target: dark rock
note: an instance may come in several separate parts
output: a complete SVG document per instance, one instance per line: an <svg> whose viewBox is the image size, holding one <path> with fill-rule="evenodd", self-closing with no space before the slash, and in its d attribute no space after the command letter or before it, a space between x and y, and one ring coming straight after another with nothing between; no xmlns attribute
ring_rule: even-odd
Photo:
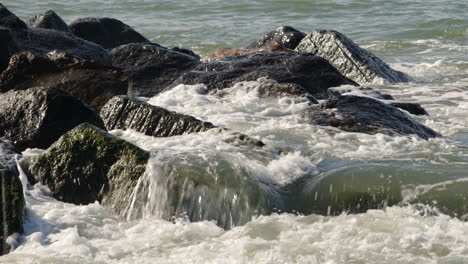
<svg viewBox="0 0 468 264"><path fill-rule="evenodd" d="M49 187L54 197L60 201L72 203L79 205L92 203L98 201L105 207L118 214L122 214L128 200L140 177L145 171L149 153L123 140L119 139L96 127L85 123L75 128L64 135L42 154L31 160L28 171L35 177L37 181Z"/></svg>
<svg viewBox="0 0 468 264"><path fill-rule="evenodd" d="M11 245L6 241L9 236L15 233L23 233L23 219L25 215L25 209L26 207L24 199L22 184L19 179L19 173L16 168L15 157L18 153L11 143L0 139L0 209L1 207L0 216L0 255L9 253L11 249Z"/></svg>
<svg viewBox="0 0 468 264"><path fill-rule="evenodd" d="M300 85L293 83L279 83L274 80L269 79L265 78L259 78L257 81L259 85L251 86L246 86L248 92L256 88L260 97L273 97L277 98L286 97L304 97L309 99L310 103L314 104L318 104L318 101L304 88ZM216 91L216 95L221 96L226 95L225 90ZM238 87L244 87L245 83L243 82L237 84Z"/></svg>
<svg viewBox="0 0 468 264"><path fill-rule="evenodd" d="M306 35L306 34L288 26L284 26L278 28L275 30L268 33L260 40L254 42L247 46L247 49L254 49L263 47L268 46L274 44L278 44L285 48L290 49L295 49L297 46Z"/></svg>
<svg viewBox="0 0 468 264"><path fill-rule="evenodd" d="M89 108L76 98L58 89L48 89L40 87L36 87L21 91L11 91L0 95L0 136L13 141L17 147L21 150L28 148L46 148L66 132L82 122L89 122L98 126L104 127L103 123L98 114Z"/></svg>
<svg viewBox="0 0 468 264"><path fill-rule="evenodd" d="M441 136L438 133L412 119L412 118L396 108L372 98L355 96L339 96L330 99L322 103L317 107L313 107L306 112L305 116L310 120L312 124L337 127L345 131L372 134L381 133L391 135L399 134L404 135L414 134L424 139Z"/></svg>
<svg viewBox="0 0 468 264"><path fill-rule="evenodd" d="M384 80L390 82L408 82L410 78L403 73L392 69L380 59L373 54L366 50L361 48L344 35L336 31L330 30L316 30L306 36L296 48L296 51L303 53L311 53L321 57L327 60L345 76L359 83L370 83L379 80Z"/></svg>
<svg viewBox="0 0 468 264"><path fill-rule="evenodd" d="M328 98L328 88L347 84L358 85L342 75L324 59L313 55L303 54L272 52L259 52L240 56L231 57L224 61L201 64L190 71L185 73L172 84L171 87L181 84L205 84L209 90L223 89L229 87L238 82L247 81L255 81L262 77L275 80L279 83L294 83L300 85L308 92L318 99L324 99Z"/></svg>
<svg viewBox="0 0 468 264"><path fill-rule="evenodd" d="M271 45L253 49L239 49L223 48L209 53L201 59L204 63L205 62L219 61L230 57L242 55L253 53L261 51L266 51L289 52L294 52L293 50L284 48L284 47L278 44L273 44Z"/></svg>
<svg viewBox="0 0 468 264"><path fill-rule="evenodd" d="M70 56L88 60L95 60L104 64L110 64L111 60L109 54L105 49L98 45L75 36L73 34L55 30L39 28L34 28L32 29L19 31L15 33L15 39L20 51L28 51L36 55L47 57L49 53L60 53L64 56Z"/></svg>
<svg viewBox="0 0 468 264"><path fill-rule="evenodd" d="M67 24L52 10L49 10L44 13L37 15L34 17L28 20L27 23L30 28L40 28L51 29L66 32L70 32L70 30Z"/></svg>
<svg viewBox="0 0 468 264"><path fill-rule="evenodd" d="M359 87L349 85L345 85L343 86L330 88L328 91L331 96L348 95L364 95L375 98L381 100L394 100L394 99L391 95L387 94L383 94L380 92L371 88L364 87L358 86Z"/></svg>
<svg viewBox="0 0 468 264"><path fill-rule="evenodd" d="M7 68L8 65L10 60L10 57L17 52L18 52L18 48L16 44L13 39L12 33L11 33L10 29L2 27L0 27L0 72Z"/></svg>
<svg viewBox="0 0 468 264"><path fill-rule="evenodd" d="M40 86L51 88L59 88L79 98L93 108L99 110L112 96L127 93L128 85L127 77L119 70L110 66L106 66L94 61L84 60L68 57L58 57L53 60L36 56L27 52L22 52L14 55L11 59L10 64L6 70L0 76L0 92L4 92L10 90L23 90L31 87Z"/></svg>
<svg viewBox="0 0 468 264"><path fill-rule="evenodd" d="M153 106L143 102L124 96L116 96L109 100L107 104L102 109L100 113L105 125L108 130L119 129L132 129L144 134L156 137L166 137L191 133L195 133L208 130L215 127L213 124L199 120L191 116L186 115L173 112L157 106Z"/></svg>
<svg viewBox="0 0 468 264"><path fill-rule="evenodd" d="M196 58L185 54L169 50L156 44L147 44L135 43L117 47L111 51L113 66L123 69L124 72L127 73L131 81L131 91L130 95L135 96L141 96L150 97L156 95L183 73L193 68L200 63Z"/></svg>
<svg viewBox="0 0 468 264"><path fill-rule="evenodd" d="M18 30L27 29L27 25L20 19L14 14L10 11L2 4L0 2L0 26L6 27L11 29L14 30Z"/></svg>
<svg viewBox="0 0 468 264"><path fill-rule="evenodd" d="M111 49L121 45L132 43L151 42L137 32L132 28L119 20L112 18L83 18L72 22L69 26L74 35L100 45L107 49Z"/></svg>
<svg viewBox="0 0 468 264"><path fill-rule="evenodd" d="M392 102L390 103L390 105L407 111L412 114L417 115L429 115L425 109L419 104L415 103L394 102Z"/></svg>
<svg viewBox="0 0 468 264"><path fill-rule="evenodd" d="M185 54L189 55L198 59L200 59L200 56L192 51L192 50L187 49L183 48L175 47L170 50Z"/></svg>

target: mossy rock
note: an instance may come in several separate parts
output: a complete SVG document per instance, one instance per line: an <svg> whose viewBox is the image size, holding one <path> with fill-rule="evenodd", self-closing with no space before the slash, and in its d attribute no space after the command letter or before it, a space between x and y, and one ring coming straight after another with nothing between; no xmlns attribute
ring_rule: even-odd
<svg viewBox="0 0 468 264"><path fill-rule="evenodd" d="M61 201L77 204L87 204L98 201L119 215L125 206L122 202L129 198L140 176L144 173L149 156L149 153L123 140L117 138L100 129L89 124L84 123L65 134L42 154L32 160L29 166L29 170L36 180L49 187L55 198Z"/></svg>

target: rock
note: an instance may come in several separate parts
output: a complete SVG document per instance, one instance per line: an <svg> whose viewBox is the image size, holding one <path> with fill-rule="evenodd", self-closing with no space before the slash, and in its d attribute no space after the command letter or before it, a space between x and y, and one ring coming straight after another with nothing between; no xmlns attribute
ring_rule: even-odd
<svg viewBox="0 0 468 264"><path fill-rule="evenodd" d="M392 69L380 59L370 52L361 48L351 40L344 35L336 31L330 30L315 30L304 38L296 48L295 50L302 53L311 53L321 57L327 60L345 76L359 83L370 83L383 80L393 83L398 82L408 82L410 78L403 73Z"/></svg>
<svg viewBox="0 0 468 264"><path fill-rule="evenodd" d="M269 32L260 40L254 42L247 46L247 49L254 49L269 46L273 44L277 44L285 48L290 49L295 49L297 46L306 35L306 34L288 26L282 26L273 31Z"/></svg>
<svg viewBox="0 0 468 264"><path fill-rule="evenodd" d="M0 72L7 68L8 65L10 60L10 57L17 52L18 52L18 48L16 44L13 39L12 33L11 33L10 29L2 27L0 27Z"/></svg>
<svg viewBox="0 0 468 264"><path fill-rule="evenodd" d="M300 85L308 92L318 99L324 99L328 98L328 88L347 84L358 85L342 75L324 59L316 56L304 54L273 52L258 52L256 53L232 57L224 61L207 63L201 64L189 71L185 73L171 84L168 88L173 87L179 84L205 84L210 91L219 90L230 87L237 82L248 81L255 81L262 77L274 80L280 83L292 83Z"/></svg>
<svg viewBox="0 0 468 264"><path fill-rule="evenodd" d="M21 91L11 91L0 95L0 136L10 140L21 150L28 148L46 148L54 142L63 134L77 125L84 122L89 122L100 127L104 127L103 123L98 114L89 108L76 98L58 89L48 89L40 87L36 87Z"/></svg>
<svg viewBox="0 0 468 264"><path fill-rule="evenodd" d="M111 99L102 109L100 113L105 125L108 130L119 129L132 129L144 134L156 137L166 137L191 133L195 133L208 130L215 127L213 124L199 120L194 117L170 111L160 107L151 105L125 96L116 96Z"/></svg>
<svg viewBox="0 0 468 264"><path fill-rule="evenodd" d="M58 56L52 59L43 58L32 54L28 52L22 52L14 55L11 59L9 66L0 76L0 92L4 92L10 90L23 90L30 87L41 86L51 88L59 88L77 97L94 109L99 110L112 96L127 93L128 85L128 80L124 73L113 67L104 65L94 61L82 60L75 58Z"/></svg>
<svg viewBox="0 0 468 264"><path fill-rule="evenodd" d="M424 139L439 137L440 135L431 129L419 123L401 111L394 107L374 99L368 97L350 96L340 96L332 98L322 103L317 107L313 107L304 114L310 121L313 124L324 126L331 126L339 128L345 131L372 134L381 133L391 135L399 134L402 135L409 135L414 134Z"/></svg>
<svg viewBox="0 0 468 264"><path fill-rule="evenodd" d="M185 54L189 55L198 59L200 59L200 56L192 51L192 50L187 49L183 48L175 47L170 49L173 51L174 51Z"/></svg>
<svg viewBox="0 0 468 264"><path fill-rule="evenodd" d="M261 51L267 51L290 52L294 52L293 50L284 48L284 47L278 44L274 44L270 45L258 48L250 49L237 49L225 48L217 50L214 51L209 53L200 60L204 62L209 62L222 60L227 58L230 57L247 54L253 53Z"/></svg>
<svg viewBox="0 0 468 264"><path fill-rule="evenodd" d="M381 100L394 100L394 99L391 95L387 94L383 94L380 92L371 88L364 87L358 86L346 85L330 88L328 91L331 96L348 95L367 96Z"/></svg>
<svg viewBox="0 0 468 264"><path fill-rule="evenodd" d="M73 21L69 26L74 35L100 45L107 49L111 49L121 45L132 43L151 42L137 32L132 28L119 20L112 18L84 18Z"/></svg>
<svg viewBox="0 0 468 264"><path fill-rule="evenodd" d="M67 24L52 10L49 10L44 13L37 15L34 17L28 20L27 23L30 28L40 28L51 29L66 32L71 32Z"/></svg>
<svg viewBox="0 0 468 264"><path fill-rule="evenodd" d="M55 30L39 28L34 28L32 29L19 31L15 33L15 39L20 51L28 51L38 56L46 57L50 52L65 54L62 56L69 56L87 60L95 60L103 64L111 64L111 59L108 52L100 46L91 42L79 38L70 33Z"/></svg>
<svg viewBox="0 0 468 264"><path fill-rule="evenodd" d="M14 30L20 30L27 29L27 25L20 19L14 14L10 11L2 4L0 2L0 26L6 27L11 29Z"/></svg>
<svg viewBox="0 0 468 264"><path fill-rule="evenodd" d="M9 253L12 247L11 243L7 243L7 238L15 233L23 233L23 219L25 215L25 209L26 207L23 192L23 188L19 178L19 173L16 168L15 156L18 154L11 143L0 138L0 206L1 210L0 217L0 255Z"/></svg>
<svg viewBox="0 0 468 264"><path fill-rule="evenodd" d="M247 93L255 89L256 89L260 97L272 97L276 98L289 97L304 97L308 99L311 104L318 104L318 102L306 89L299 85L294 83L279 83L273 80L263 77L256 80L256 84L252 86L247 82L243 82L237 83L235 87L241 88L245 86ZM225 96L225 90L216 91L216 95L221 96Z"/></svg>
<svg viewBox="0 0 468 264"><path fill-rule="evenodd" d="M30 161L29 171L37 181L49 187L53 196L60 201L77 204L88 204L97 201L111 211L120 215L123 211L140 177L145 171L149 153L123 140L119 139L96 127L86 123L80 125L67 133L40 155Z"/></svg>
<svg viewBox="0 0 468 264"><path fill-rule="evenodd" d="M113 66L120 68L128 75L131 81L130 96L141 96L150 97L156 95L177 78L184 72L190 70L200 63L196 58L185 54L169 50L156 44L147 44L135 43L125 45L112 49L111 53Z"/></svg>
<svg viewBox="0 0 468 264"><path fill-rule="evenodd" d="M391 102L390 105L407 111L412 114L417 115L429 115L425 109L419 104L415 103L396 102Z"/></svg>

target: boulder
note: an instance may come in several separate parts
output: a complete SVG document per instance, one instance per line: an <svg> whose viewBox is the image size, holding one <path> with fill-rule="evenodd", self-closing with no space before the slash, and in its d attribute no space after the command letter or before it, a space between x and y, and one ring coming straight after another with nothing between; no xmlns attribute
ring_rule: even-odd
<svg viewBox="0 0 468 264"><path fill-rule="evenodd" d="M2 4L0 2L0 26L6 27L11 29L14 30L20 30L27 29L27 25L20 19L14 14L10 11Z"/></svg>
<svg viewBox="0 0 468 264"><path fill-rule="evenodd" d="M284 47L278 44L274 44L270 45L258 48L250 49L239 49L223 48L209 53L201 59L201 61L206 62L217 61L225 59L229 57L237 56L247 54L253 53L261 51L267 51L290 52L294 52L293 50L284 48Z"/></svg>
<svg viewBox="0 0 468 264"><path fill-rule="evenodd" d="M20 154L18 153L11 143L0 138L0 209L0 255L9 253L12 248L11 242L7 243L7 238L15 233L23 233L23 219L25 215L25 211L26 207L23 192L22 184L19 179L19 173L16 168L15 156Z"/></svg>
<svg viewBox="0 0 468 264"><path fill-rule="evenodd" d="M79 37L100 45L107 49L111 49L121 45L132 43L151 42L128 25L119 20L112 18L95 18L91 17L89 18L84 18L73 21L69 26L73 34Z"/></svg>
<svg viewBox="0 0 468 264"><path fill-rule="evenodd" d="M171 50L177 52L189 55L198 59L200 59L200 56L192 51L193 50L186 49L184 48L175 47L171 48Z"/></svg>
<svg viewBox="0 0 468 264"><path fill-rule="evenodd" d="M304 114L312 124L324 126L331 126L339 128L345 131L372 134L381 133L391 135L416 135L424 139L432 138L441 136L431 129L419 123L395 107L391 106L372 98L348 95L349 96L340 96L334 97L322 103L316 107L313 107L308 110Z"/></svg>
<svg viewBox="0 0 468 264"><path fill-rule="evenodd" d="M248 92L256 89L259 97L272 97L276 98L291 97L304 97L308 99L311 104L318 104L317 99L313 96L304 88L300 85L293 83L278 83L277 81L262 77L256 80L256 85L249 85L249 82L241 82L236 84L236 87L240 88L245 87ZM216 95L221 96L225 96L225 90L216 91Z"/></svg>
<svg viewBox="0 0 468 264"><path fill-rule="evenodd" d="M419 104L415 103L401 102L390 102L389 104L392 106L402 109L414 115L429 115L425 109Z"/></svg>
<svg viewBox="0 0 468 264"><path fill-rule="evenodd" d="M0 94L0 136L12 141L21 151L27 148L46 148L54 142L62 135L69 130L81 123L85 122L89 122L100 127L104 127L102 120L97 113L89 108L79 100L69 94L57 89L49 89L41 87L36 87L20 91L10 91L6 93Z"/></svg>
<svg viewBox="0 0 468 264"><path fill-rule="evenodd" d="M199 120L194 117L170 111L160 107L151 105L144 102L133 99L126 96L116 96L109 100L105 106L101 110L100 114L103 119L105 125L108 130L119 129L132 129L144 134L156 137L166 137L191 133L195 133L208 130L215 127L213 124Z"/></svg>
<svg viewBox="0 0 468 264"><path fill-rule="evenodd" d="M51 88L59 88L77 97L94 109L99 110L112 96L127 93L128 85L128 80L124 73L115 68L101 64L95 61L83 60L75 58L58 56L52 59L49 59L34 55L28 52L22 52L14 55L11 59L9 66L0 76L0 92L4 92L10 90L23 90L31 87L40 86Z"/></svg>
<svg viewBox="0 0 468 264"><path fill-rule="evenodd" d="M255 49L264 47L276 44L283 47L287 49L295 49L297 46L306 35L306 34L295 29L289 26L282 26L273 31L269 32L260 40L254 42L247 46L247 49Z"/></svg>
<svg viewBox="0 0 468 264"><path fill-rule="evenodd" d="M328 88L348 84L357 86L357 84L345 77L340 73L324 59L316 56L305 54L273 52L259 52L240 56L230 57L224 61L207 63L201 64L189 71L185 73L171 84L168 88L181 84L205 84L210 91L219 90L230 87L237 82L248 81L254 81L260 78L266 78L274 80L279 83L292 83L300 85L309 93L318 99L324 99L328 98Z"/></svg>
<svg viewBox="0 0 468 264"><path fill-rule="evenodd" d="M88 60L95 60L103 64L111 64L111 59L109 54L105 49L98 45L77 37L70 33L50 29L38 28L31 28L33 29L23 30L15 32L15 39L20 51L28 51L36 55L46 57L52 53L59 53L63 56L70 56Z"/></svg>
<svg viewBox="0 0 468 264"><path fill-rule="evenodd" d="M399 102L393 100L395 100L392 95L387 94L383 94L378 91L371 88L363 87L360 86L358 87L347 85L331 88L330 87L329 92L330 96L349 95L366 96L374 98L381 100L385 100L385 104L386 103L390 105L407 111L412 114L417 115L428 115L427 111L419 104L415 103Z"/></svg>
<svg viewBox="0 0 468 264"><path fill-rule="evenodd" d="M8 28L0 27L0 72L1 72L5 69L6 69L9 63L11 56L17 52L18 52L18 48L13 38L12 32Z"/></svg>
<svg viewBox="0 0 468 264"><path fill-rule="evenodd" d="M194 57L167 49L155 44L150 44L134 43L125 45L112 49L111 53L113 66L120 68L128 75L131 81L131 88L129 92L131 96L141 96L150 97L159 93L183 73L193 68L201 62Z"/></svg>
<svg viewBox="0 0 468 264"><path fill-rule="evenodd" d="M392 83L409 81L409 77L401 72L394 70L379 58L370 52L360 47L347 37L339 32L331 30L315 30L305 37L296 48L295 50L301 53L311 53L321 57L327 60L345 76L359 83L370 83L384 80Z"/></svg>
<svg viewBox="0 0 468 264"><path fill-rule="evenodd" d="M369 88L360 86L344 85L343 86L335 87L329 89L329 95L333 97L334 96L345 95L349 95L366 96L374 98L381 100L394 100L393 96L389 94L383 94L379 91Z"/></svg>
<svg viewBox="0 0 468 264"><path fill-rule="evenodd" d="M44 152L30 161L28 169L37 181L49 187L53 196L60 201L77 204L88 204L97 201L114 213L121 214L125 208L126 204L141 175L145 172L147 162L149 157L149 153L123 140L119 139L96 127L86 123L78 126L64 135Z"/></svg>
<svg viewBox="0 0 468 264"><path fill-rule="evenodd" d="M31 28L40 28L51 29L66 32L71 32L67 24L52 10L49 10L44 13L40 14L39 14L32 18L27 21L28 26Z"/></svg>

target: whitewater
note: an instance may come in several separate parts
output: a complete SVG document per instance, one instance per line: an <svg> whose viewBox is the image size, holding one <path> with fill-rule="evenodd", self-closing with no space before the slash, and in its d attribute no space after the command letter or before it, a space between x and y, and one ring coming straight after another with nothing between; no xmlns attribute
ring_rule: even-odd
<svg viewBox="0 0 468 264"><path fill-rule="evenodd" d="M444 136L425 140L413 136L371 135L345 132L335 128L310 125L300 114L309 107L307 98L293 97L266 97L258 90L262 80L238 83L220 93L207 93L205 85L181 85L150 98L138 98L151 104L191 116L242 133L265 143L267 147L261 149L230 142L233 135L228 131L210 131L167 138L155 138L130 130L112 130L111 134L126 140L151 153L150 163L141 179L145 192L144 203L135 206L130 199L125 217L113 216L97 203L81 206L60 202L52 198L47 188L41 185L29 186L23 172L20 177L24 185L27 210L23 235L10 236L9 241L15 248L10 254L0 257L0 263L301 263L468 263L468 94L468 4L464 1L298 1L241 1L234 3L219 1L192 1L189 6L186 1L73 1L58 0L30 3L26 0L4 1L10 10L22 18L32 17L39 10L53 9L68 22L80 17L93 16L107 16L119 18L141 32L149 39L162 45L189 48L202 55L217 48L228 47L240 48L279 26L290 25L307 33L318 28L337 29L384 60L393 68L412 76L413 82L396 84L374 83L365 85L392 96L398 101L420 103L430 115L412 117ZM316 204L316 211L322 214L298 215L293 212L283 213L279 202L276 214L251 217L256 208L243 208L239 197L232 193L223 194L223 203L217 202L218 193L202 193L193 198L196 205L221 210L226 203L235 208L245 224L221 228L211 221L190 222L184 214L166 216L168 194L166 176L186 172L203 174L215 180L224 175L254 179L274 198L280 188L300 180L308 194L303 202ZM358 214L335 212L330 206L337 194L343 191L368 192L387 197L390 205ZM43 150L29 149L22 153L25 159L37 155ZM361 94L353 89L349 94ZM417 199L427 201L421 205Z"/></svg>

